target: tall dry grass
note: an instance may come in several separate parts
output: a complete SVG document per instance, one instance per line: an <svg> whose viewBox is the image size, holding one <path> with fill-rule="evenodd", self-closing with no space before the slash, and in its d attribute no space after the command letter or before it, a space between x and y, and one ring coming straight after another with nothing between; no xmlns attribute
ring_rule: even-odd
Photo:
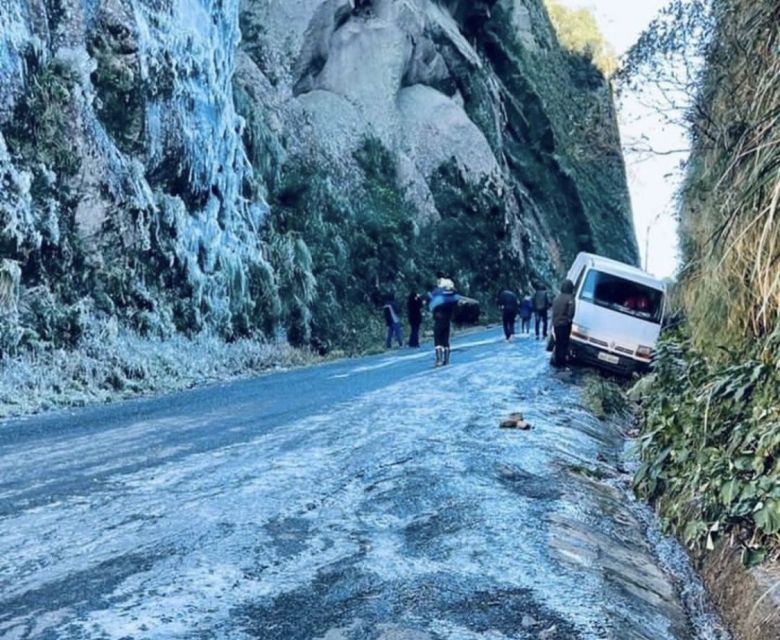
<svg viewBox="0 0 780 640"><path fill-rule="evenodd" d="M745 344L779 329L780 308L780 3L776 0L722 0L716 3L717 30L709 52L703 90L692 115L695 135L694 152L683 195L682 226L687 262L682 285L683 303L690 317L693 340L707 351L715 354L714 346Z"/></svg>

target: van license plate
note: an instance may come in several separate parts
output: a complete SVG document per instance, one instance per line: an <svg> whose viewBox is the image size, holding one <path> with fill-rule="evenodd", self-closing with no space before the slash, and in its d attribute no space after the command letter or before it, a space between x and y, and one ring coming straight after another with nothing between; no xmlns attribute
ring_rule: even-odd
<svg viewBox="0 0 780 640"><path fill-rule="evenodd" d="M614 365L618 364L620 360L619 357L609 354L610 353L599 352L598 359Z"/></svg>

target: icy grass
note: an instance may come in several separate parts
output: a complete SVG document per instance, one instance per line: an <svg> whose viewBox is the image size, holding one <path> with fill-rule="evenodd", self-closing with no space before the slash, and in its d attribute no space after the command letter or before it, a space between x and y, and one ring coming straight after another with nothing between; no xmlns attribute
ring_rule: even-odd
<svg viewBox="0 0 780 640"><path fill-rule="evenodd" d="M294 348L285 343L274 343L245 339L228 343L217 337L205 334L190 338L176 336L164 339L145 338L133 333L112 331L107 327L84 338L77 350L60 349L27 354L13 359L0 360L0 418L29 414L60 407L79 406L128 398L148 393L179 390L206 383L257 374L270 370L309 364L317 359L311 352Z"/></svg>

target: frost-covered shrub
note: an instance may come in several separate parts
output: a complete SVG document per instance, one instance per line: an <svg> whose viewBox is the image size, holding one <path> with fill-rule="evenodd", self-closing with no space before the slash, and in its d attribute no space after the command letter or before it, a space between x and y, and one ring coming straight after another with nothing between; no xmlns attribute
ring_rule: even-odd
<svg viewBox="0 0 780 640"><path fill-rule="evenodd" d="M115 319L101 322L91 321L87 323L78 349L39 350L22 354L13 359L0 359L0 418L64 406L74 406L135 396L139 394L187 388L197 384L255 374L275 368L302 365L312 361L311 353L280 343L244 339L227 343L219 336L202 334L189 338L179 335L164 339L143 337L120 329Z"/></svg>
<svg viewBox="0 0 780 640"><path fill-rule="evenodd" d="M67 176L73 176L79 169L80 159L73 144L71 116L72 112L72 93L77 87L77 77L65 62L57 60L42 62L34 55L27 58L29 76L26 94L17 104L14 116L4 132L9 150L14 155L20 156L29 163L41 162L58 173Z"/></svg>

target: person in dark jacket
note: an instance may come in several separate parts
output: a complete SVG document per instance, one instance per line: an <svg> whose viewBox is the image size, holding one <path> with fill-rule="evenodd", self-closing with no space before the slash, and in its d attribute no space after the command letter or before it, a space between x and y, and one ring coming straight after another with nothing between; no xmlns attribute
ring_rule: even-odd
<svg viewBox="0 0 780 640"><path fill-rule="evenodd" d="M448 366L450 358L450 343L451 323L453 315L461 296L455 292L453 281L444 277L439 279L437 287L429 293L429 306L433 319L435 355L435 367Z"/></svg>
<svg viewBox="0 0 780 640"><path fill-rule="evenodd" d="M533 312L533 302L531 296L526 293L520 303L519 314L521 322L521 333L526 334L530 333L530 322Z"/></svg>
<svg viewBox="0 0 780 640"><path fill-rule="evenodd" d="M403 345L403 339L400 321L394 296L390 295L383 308L385 321L387 327L386 348L390 349L394 337L397 341L399 347Z"/></svg>
<svg viewBox="0 0 780 640"><path fill-rule="evenodd" d="M498 297L498 304L502 311L503 330L507 341L511 342L514 332L514 328L519 306L519 300L516 294L509 290L503 290Z"/></svg>
<svg viewBox="0 0 780 640"><path fill-rule="evenodd" d="M569 346L572 324L575 312L575 300L573 295L574 287L573 283L567 279L562 283L561 292L554 300L552 306L552 317L555 339L555 344L553 358L553 364L558 367L563 366L566 362L569 351Z"/></svg>
<svg viewBox="0 0 780 640"><path fill-rule="evenodd" d="M407 310L410 327L410 336L408 344L411 347L416 348L420 346L419 341L419 333L422 322L422 311L424 303L423 298L416 292L411 292L407 300Z"/></svg>
<svg viewBox="0 0 780 640"><path fill-rule="evenodd" d="M535 335L538 340L540 337L540 327L541 325L543 338L546 338L548 333L548 311L550 307L550 299L546 287L541 283L537 285L533 298L533 308L535 316Z"/></svg>

